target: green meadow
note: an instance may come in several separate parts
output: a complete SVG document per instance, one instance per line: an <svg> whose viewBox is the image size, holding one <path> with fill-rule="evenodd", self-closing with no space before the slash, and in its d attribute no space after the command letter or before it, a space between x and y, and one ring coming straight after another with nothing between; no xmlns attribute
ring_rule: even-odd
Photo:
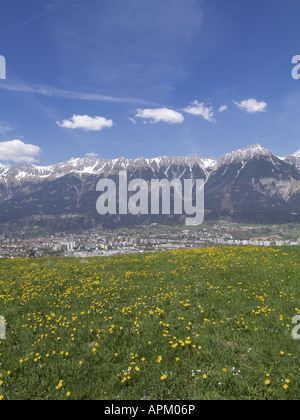
<svg viewBox="0 0 300 420"><path fill-rule="evenodd" d="M68 400L159 400L300 399L300 341L293 338L293 318L300 313L300 247L279 248L229 247L217 247L192 250L89 259L20 259L0 261L0 313L6 320L6 338L0 341L0 400Z"/></svg>

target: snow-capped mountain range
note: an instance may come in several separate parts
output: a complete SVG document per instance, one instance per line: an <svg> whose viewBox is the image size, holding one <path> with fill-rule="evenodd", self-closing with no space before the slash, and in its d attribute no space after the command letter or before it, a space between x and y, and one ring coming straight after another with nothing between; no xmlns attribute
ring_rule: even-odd
<svg viewBox="0 0 300 420"><path fill-rule="evenodd" d="M168 172L168 169L174 165L182 165L191 168L197 165L204 170L208 174L216 164L217 160L213 158L208 159L202 158L196 155L192 155L185 157L167 157L163 156L151 159L139 158L130 159L122 158L110 160L86 157L87 158L73 158L65 162L43 167L32 164L18 165L13 167L0 165L0 182L19 181L38 181L47 179L52 180L60 178L70 174L81 176L88 175L100 175L104 173L110 173L117 170L125 170L129 171L148 168L155 172L163 168L164 172Z"/></svg>
<svg viewBox="0 0 300 420"><path fill-rule="evenodd" d="M284 223L293 221L300 222L300 150L291 155L279 157L271 151L256 144L229 153L219 158L204 158L194 154L186 157L161 157L150 159L141 158L131 159L122 158L111 160L89 157L75 159L45 167L32 164L19 165L11 167L0 164L0 233L25 230L52 233L63 231L78 231L99 225L111 227L130 224L155 222L162 223L181 223L182 219L174 217L135 217L132 220L129 216L107 217L99 216L96 211L96 202L99 195L96 191L96 185L101 176L111 177L116 180L120 170L127 170L129 178L141 178L145 180L156 179L205 179L205 207L207 219L229 218L236 221L267 223Z"/></svg>
<svg viewBox="0 0 300 420"><path fill-rule="evenodd" d="M293 165L300 169L300 150L293 154L281 158L277 156L271 151L258 144L256 144L229 153L217 159L213 157L209 158L204 158L195 154L185 157L171 157L161 156L153 159L139 158L130 159L122 158L110 160L92 157L78 158L73 158L65 162L56 164L49 166L40 166L32 164L17 165L12 167L0 163L0 182L5 182L17 181L22 182L26 181L37 182L48 179L53 180L72 174L80 176L87 175L101 175L103 172L107 174L114 171L119 170L135 171L141 169L150 168L154 173L161 170L167 174L170 168L174 166L183 166L191 169L198 165L206 175L206 180L211 173L215 171L224 164L228 165L234 162L241 162L245 163L254 158L266 156L270 159L277 158Z"/></svg>

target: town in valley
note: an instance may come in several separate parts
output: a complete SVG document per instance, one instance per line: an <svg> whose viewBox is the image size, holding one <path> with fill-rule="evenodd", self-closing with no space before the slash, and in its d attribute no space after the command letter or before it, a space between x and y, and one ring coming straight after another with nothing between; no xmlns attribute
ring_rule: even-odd
<svg viewBox="0 0 300 420"><path fill-rule="evenodd" d="M110 256L118 254L127 254L198 248L213 246L259 246L264 247L277 246L295 246L300 245L300 224L274 225L243 225L226 221L220 221L209 224L205 224L196 228L181 226L170 226L154 224L120 228L112 230L99 227L94 229L75 234L65 233L59 233L52 235L29 237L21 232L18 236L0 235L0 258L78 257L83 258L87 257Z"/></svg>

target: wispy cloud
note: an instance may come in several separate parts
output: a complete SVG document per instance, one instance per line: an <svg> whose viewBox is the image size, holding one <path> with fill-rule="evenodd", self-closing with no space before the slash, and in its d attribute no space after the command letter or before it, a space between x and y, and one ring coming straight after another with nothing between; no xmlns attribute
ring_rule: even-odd
<svg viewBox="0 0 300 420"><path fill-rule="evenodd" d="M86 156L86 157L91 158L97 158L98 156L98 154L93 152L89 152L91 153L87 153Z"/></svg>
<svg viewBox="0 0 300 420"><path fill-rule="evenodd" d="M132 122L132 124L136 125L136 120L134 118L130 117L127 119Z"/></svg>
<svg viewBox="0 0 300 420"><path fill-rule="evenodd" d="M128 103L145 104L150 105L154 105L154 104L144 100L136 98L126 97L121 97L111 96L94 93L90 93L75 91L73 91L44 86L39 86L29 85L22 83L17 82L17 83L0 83L0 89L9 91L25 93L29 93L41 95L49 97L63 98L68 99L74 99L88 101L109 102Z"/></svg>
<svg viewBox="0 0 300 420"><path fill-rule="evenodd" d="M189 114L197 116L201 116L203 118L207 121L211 122L215 122L213 107L205 105L204 103L200 103L196 100L189 106L185 108L184 107L184 112L188 113Z"/></svg>
<svg viewBox="0 0 300 420"><path fill-rule="evenodd" d="M220 106L220 107L218 111L221 113L227 110L228 108L228 106L227 105L224 105Z"/></svg>
<svg viewBox="0 0 300 420"><path fill-rule="evenodd" d="M24 21L16 26L15 28L19 28L27 25L47 15L53 10L53 6L51 5L50 4L47 8L47 10L30 18L30 19Z"/></svg>
<svg viewBox="0 0 300 420"><path fill-rule="evenodd" d="M7 132L12 131L15 129L9 126L1 126L0 124L0 133L2 134Z"/></svg>
<svg viewBox="0 0 300 420"><path fill-rule="evenodd" d="M203 21L202 0L154 0L148 1L135 0L89 1L89 7L70 7L67 11L57 18L53 30L55 40L61 51L61 64L67 73L79 70L82 75L100 86L104 80L106 86L115 87L133 85L144 91L153 86L173 88L176 82L186 78L190 62L196 57L199 52L200 34L203 27ZM78 22L89 22L88 30L83 31L84 25L78 26ZM195 50L193 55L190 50Z"/></svg>
<svg viewBox="0 0 300 420"><path fill-rule="evenodd" d="M62 0L54 0L54 2L45 5L44 10L39 13L33 15L27 19L26 19L11 26L3 31L0 31L0 34L12 32L13 31L24 27L48 15L56 9L56 7L60 5L61 1Z"/></svg>

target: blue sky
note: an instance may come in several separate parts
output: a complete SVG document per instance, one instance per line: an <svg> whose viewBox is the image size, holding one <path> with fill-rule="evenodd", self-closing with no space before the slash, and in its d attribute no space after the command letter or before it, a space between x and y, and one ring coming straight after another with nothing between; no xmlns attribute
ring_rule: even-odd
<svg viewBox="0 0 300 420"><path fill-rule="evenodd" d="M43 166L90 154L105 158L130 157L182 156L194 153L204 157L219 156L232 150L259 142L279 155L293 153L300 148L300 81L292 78L292 57L300 53L300 4L298 0L76 0L2 0L0 19L0 54L6 58L6 80L0 80L0 163L38 162Z"/></svg>

